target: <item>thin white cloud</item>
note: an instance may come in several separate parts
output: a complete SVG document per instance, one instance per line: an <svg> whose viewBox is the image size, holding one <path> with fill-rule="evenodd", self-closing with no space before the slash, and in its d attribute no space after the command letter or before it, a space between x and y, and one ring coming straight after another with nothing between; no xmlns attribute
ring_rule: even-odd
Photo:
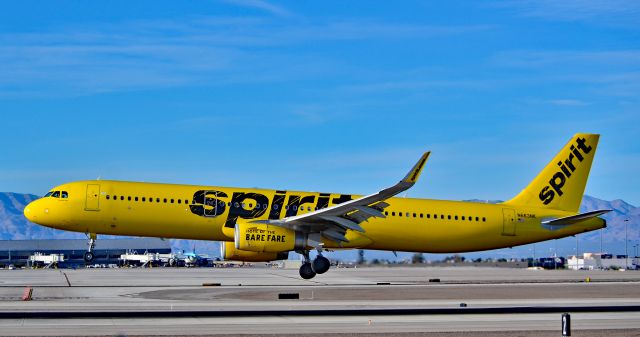
<svg viewBox="0 0 640 337"><path fill-rule="evenodd" d="M590 104L590 103L581 100L575 99L556 99L547 101L551 104L559 106L578 107L586 106Z"/></svg>
<svg viewBox="0 0 640 337"><path fill-rule="evenodd" d="M512 1L507 1L498 2L496 6L510 8L515 10L523 16L540 18L558 21L595 21L615 25L630 25L637 26L640 22L640 2L636 1L620 0L526 0Z"/></svg>
<svg viewBox="0 0 640 337"><path fill-rule="evenodd" d="M283 7L275 5L266 1L260 0L223 0L224 2L235 5L243 7L252 8L267 12L273 14L277 16L288 17L293 15L291 12Z"/></svg>
<svg viewBox="0 0 640 337"><path fill-rule="evenodd" d="M298 53L293 59L290 54L264 47L294 46L311 42L375 39L412 39L473 32L489 28L485 26L434 26L415 24L403 24L356 20L346 20L315 23L296 21L285 21L263 18L198 17L182 20L135 21L112 24L65 27L44 32L0 34L0 97L31 96L41 94L50 96L81 95L105 92L173 87L202 83L213 84L278 82L302 78L322 77L337 70L333 60Z"/></svg>

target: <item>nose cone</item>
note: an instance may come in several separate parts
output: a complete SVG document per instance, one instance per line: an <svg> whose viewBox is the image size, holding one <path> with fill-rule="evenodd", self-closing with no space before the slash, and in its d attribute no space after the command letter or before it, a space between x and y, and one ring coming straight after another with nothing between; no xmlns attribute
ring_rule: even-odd
<svg viewBox="0 0 640 337"><path fill-rule="evenodd" d="M36 202L30 202L25 208L23 212L25 217L30 221L33 222L35 222L35 214L34 209L35 211L34 203Z"/></svg>

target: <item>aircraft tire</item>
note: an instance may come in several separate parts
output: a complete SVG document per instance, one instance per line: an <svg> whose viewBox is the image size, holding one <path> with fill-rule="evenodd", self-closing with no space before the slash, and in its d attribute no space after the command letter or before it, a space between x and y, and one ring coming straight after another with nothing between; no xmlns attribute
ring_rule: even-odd
<svg viewBox="0 0 640 337"><path fill-rule="evenodd" d="M94 255L92 252L85 252L84 255L84 261L88 263L89 263L93 261L95 256Z"/></svg>
<svg viewBox="0 0 640 337"><path fill-rule="evenodd" d="M322 274L326 272L330 269L330 261L326 257L319 255L321 256L316 257L311 265L312 268L314 272L318 274Z"/></svg>
<svg viewBox="0 0 640 337"><path fill-rule="evenodd" d="M307 262L306 262L304 263L303 263L299 270L300 276L304 279L310 279L316 276L316 272L313 271L311 263Z"/></svg>

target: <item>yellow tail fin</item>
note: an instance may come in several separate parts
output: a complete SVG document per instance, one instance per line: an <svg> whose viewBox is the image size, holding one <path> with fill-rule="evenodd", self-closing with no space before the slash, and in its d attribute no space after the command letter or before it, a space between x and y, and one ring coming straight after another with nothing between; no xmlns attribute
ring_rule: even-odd
<svg viewBox="0 0 640 337"><path fill-rule="evenodd" d="M504 204L523 205L577 212L579 208L599 139L599 134L576 134L572 138L554 158L538 175L532 182L515 197Z"/></svg>

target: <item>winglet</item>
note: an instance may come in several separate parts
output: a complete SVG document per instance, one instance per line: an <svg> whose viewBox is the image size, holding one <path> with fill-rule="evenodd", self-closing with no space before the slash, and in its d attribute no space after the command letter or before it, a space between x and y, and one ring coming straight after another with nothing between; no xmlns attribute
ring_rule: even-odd
<svg viewBox="0 0 640 337"><path fill-rule="evenodd" d="M430 154L430 151L426 151L422 156L419 161L415 164L409 172L402 180L402 182L404 182L414 184L418 179L427 160Z"/></svg>

